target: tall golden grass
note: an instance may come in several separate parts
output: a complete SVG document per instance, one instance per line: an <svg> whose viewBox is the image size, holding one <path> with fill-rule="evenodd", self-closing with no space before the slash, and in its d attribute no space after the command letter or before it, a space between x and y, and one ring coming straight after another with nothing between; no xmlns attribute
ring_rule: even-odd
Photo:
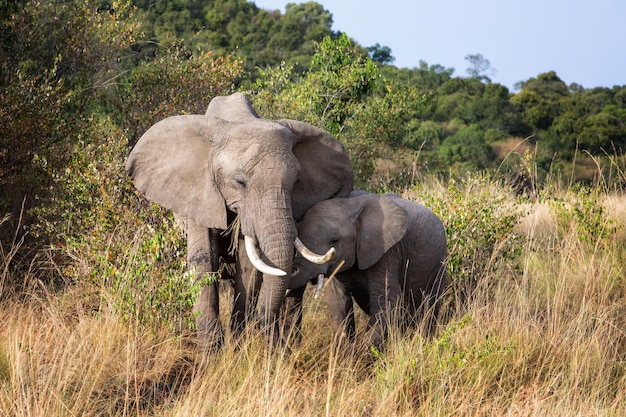
<svg viewBox="0 0 626 417"><path fill-rule="evenodd" d="M557 206L544 199L526 203L517 226L520 254L514 262L507 259L477 278L475 291L458 304L453 289L448 294L446 318L433 337L424 340L418 332L392 333L385 353L375 355L368 352L349 354L334 348L322 301L306 297L302 342L290 353L271 351L252 329L237 347L229 344L218 354L209 355L197 350L191 337L168 328L148 328L126 317L111 305L105 291L91 284L69 286L62 291L36 291L8 299L0 305L0 416L15 416L617 416L626 415L626 197L620 193L601 193L601 204L614 232L583 239L575 221L562 212L568 199L557 195L565 205ZM523 204L502 188L508 204ZM1 261L11 262L8 250Z"/></svg>

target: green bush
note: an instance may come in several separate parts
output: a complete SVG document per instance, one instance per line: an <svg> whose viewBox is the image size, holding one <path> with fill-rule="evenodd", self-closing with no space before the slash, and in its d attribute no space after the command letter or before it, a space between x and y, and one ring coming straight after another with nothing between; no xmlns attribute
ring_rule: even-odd
<svg viewBox="0 0 626 417"><path fill-rule="evenodd" d="M149 62L144 62L135 67L117 95L112 107L116 109L116 122L128 135L132 143L152 125L163 118L179 114L204 114L211 99L216 96L232 93L237 79L242 75L242 62L232 56L215 57L208 53L193 56L183 48L179 47L164 52Z"/></svg>
<svg viewBox="0 0 626 417"><path fill-rule="evenodd" d="M614 219L610 218L603 204L603 191L597 187L589 187L581 185L576 185L568 190L564 197L558 198L550 199L550 205L556 216L558 228L560 235L565 238L573 233L577 239L584 243L594 246L601 242L605 242L609 238L616 232L617 228Z"/></svg>
<svg viewBox="0 0 626 417"><path fill-rule="evenodd" d="M71 151L67 167L57 171L40 159L40 164L48 168L53 179L50 196L31 211L35 219L31 232L36 239L44 239L48 236L53 237L51 250L55 255L58 279L67 284L75 284L98 289L118 313L147 325L187 326L190 322L191 308L197 289L185 276L186 248L184 237L174 224L173 218L164 210L146 201L139 196L124 171L128 140L114 124L108 119L92 120L91 127L83 132L80 140Z"/></svg>
<svg viewBox="0 0 626 417"><path fill-rule="evenodd" d="M0 39L0 97L2 101L0 108L0 207L13 213L13 219L19 218L19 208L25 199L27 207L34 204L34 198L44 198L50 179L47 170L41 170L39 164L33 164L33 159L43 158L53 166L62 166L66 163L67 149L71 148L89 121L85 114L97 106L100 92L114 80L119 70L117 63L139 36L139 22L133 18L133 7L126 1L115 1L111 10L101 10L101 1L83 0L72 2L52 0L41 2L20 2L13 12L7 12L12 2L2 2L2 9L8 13L2 15Z"/></svg>
<svg viewBox="0 0 626 417"><path fill-rule="evenodd" d="M449 253L448 264L449 282L462 293L471 292L478 280L497 269L505 261L515 259L520 250L518 243L519 238L514 228L520 215L519 208L509 197L509 191L487 176L469 175L460 179L450 179L446 188L436 192L426 192L418 185L415 190L423 203L434 211L442 220L445 226Z"/></svg>
<svg viewBox="0 0 626 417"><path fill-rule="evenodd" d="M451 166L454 164L458 164L469 167L472 169L483 169L488 167L493 159L491 147L485 141L485 132L477 125L473 124L461 129L453 135L446 138L442 143L439 149L438 154L439 160L447 166Z"/></svg>
<svg viewBox="0 0 626 417"><path fill-rule="evenodd" d="M409 148L416 149L431 150L439 146L440 142L444 135L443 129L439 123L429 120L419 123L416 121L410 122L419 127L411 134L405 136L402 140L403 144Z"/></svg>

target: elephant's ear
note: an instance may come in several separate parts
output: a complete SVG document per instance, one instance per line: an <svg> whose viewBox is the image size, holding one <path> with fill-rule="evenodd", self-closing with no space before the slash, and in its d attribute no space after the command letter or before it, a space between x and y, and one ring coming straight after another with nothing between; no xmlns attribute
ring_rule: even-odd
<svg viewBox="0 0 626 417"><path fill-rule="evenodd" d="M214 117L231 122L245 122L252 121L259 118L258 114L255 111L246 96L240 93L235 93L228 96L218 96L212 99L210 102L206 112L206 116Z"/></svg>
<svg viewBox="0 0 626 417"><path fill-rule="evenodd" d="M127 159L126 172L133 179L135 187L148 199L180 215L194 219L205 227L226 228L226 209L224 200L214 184L209 168L209 160L211 149L210 141L201 134L207 129L207 117L203 115L186 115L167 118L155 124L140 138Z"/></svg>
<svg viewBox="0 0 626 417"><path fill-rule="evenodd" d="M292 193L292 207L294 219L300 221L306 211L317 202L336 197L347 197L353 187L353 174L348 155L341 143L331 135L323 130L303 122L284 119L278 122L291 130L296 138L293 148L293 152L300 164L300 172Z"/></svg>
<svg viewBox="0 0 626 417"><path fill-rule="evenodd" d="M361 209L356 219L356 249L358 268L362 270L369 268L381 259L386 252L403 238L408 227L408 216L407 211L387 197L370 194L351 198Z"/></svg>

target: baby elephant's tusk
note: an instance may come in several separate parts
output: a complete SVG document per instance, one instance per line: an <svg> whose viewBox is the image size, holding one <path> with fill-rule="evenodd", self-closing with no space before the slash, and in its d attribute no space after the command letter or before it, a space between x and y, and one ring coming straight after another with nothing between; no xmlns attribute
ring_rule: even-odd
<svg viewBox="0 0 626 417"><path fill-rule="evenodd" d="M324 285L324 281L325 277L324 274L319 274L317 278L317 281L316 290L314 294L314 299L317 299L319 296L322 290Z"/></svg>
<svg viewBox="0 0 626 417"><path fill-rule="evenodd" d="M335 251L334 247L331 247L326 254L322 255L317 254L313 252L304 245L299 238L295 238L295 246L299 253L307 260L316 264L325 264L331 261L335 255Z"/></svg>
<svg viewBox="0 0 626 417"><path fill-rule="evenodd" d="M277 268L268 265L264 262L261 259L254 240L248 236L244 236L245 246L248 257L253 266L262 273L265 274L275 276L283 276L287 275L287 273Z"/></svg>

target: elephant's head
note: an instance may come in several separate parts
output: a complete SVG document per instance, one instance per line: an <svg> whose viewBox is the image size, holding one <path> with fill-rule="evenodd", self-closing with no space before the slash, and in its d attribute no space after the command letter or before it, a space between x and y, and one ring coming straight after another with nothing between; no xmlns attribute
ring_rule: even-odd
<svg viewBox="0 0 626 417"><path fill-rule="evenodd" d="M272 311L278 311L282 303L288 277L278 278L280 271L291 271L296 233L294 219L299 219L310 206L321 200L349 194L353 180L349 159L342 145L327 132L305 123L292 120L271 121L258 116L244 96L238 93L225 97L217 97L212 100L205 115L184 115L167 118L155 124L141 137L129 156L126 168L136 187L146 198L209 228L227 229L227 210L239 213L240 231L260 252L259 258L272 269L265 270L262 292L271 290L271 305L265 307Z"/></svg>
<svg viewBox="0 0 626 417"><path fill-rule="evenodd" d="M320 202L307 211L303 219L298 226L298 234L303 243L314 252L325 251L332 247L337 251L331 262L323 264L311 263L301 256L297 256L293 266L293 273L289 285L290 289L300 288L320 275L326 275L336 270L343 263L337 272L341 272L356 266L360 271L369 268L380 260L383 255L405 235L408 225L408 216L406 211L391 199L378 195L364 193L353 197L334 199Z"/></svg>

